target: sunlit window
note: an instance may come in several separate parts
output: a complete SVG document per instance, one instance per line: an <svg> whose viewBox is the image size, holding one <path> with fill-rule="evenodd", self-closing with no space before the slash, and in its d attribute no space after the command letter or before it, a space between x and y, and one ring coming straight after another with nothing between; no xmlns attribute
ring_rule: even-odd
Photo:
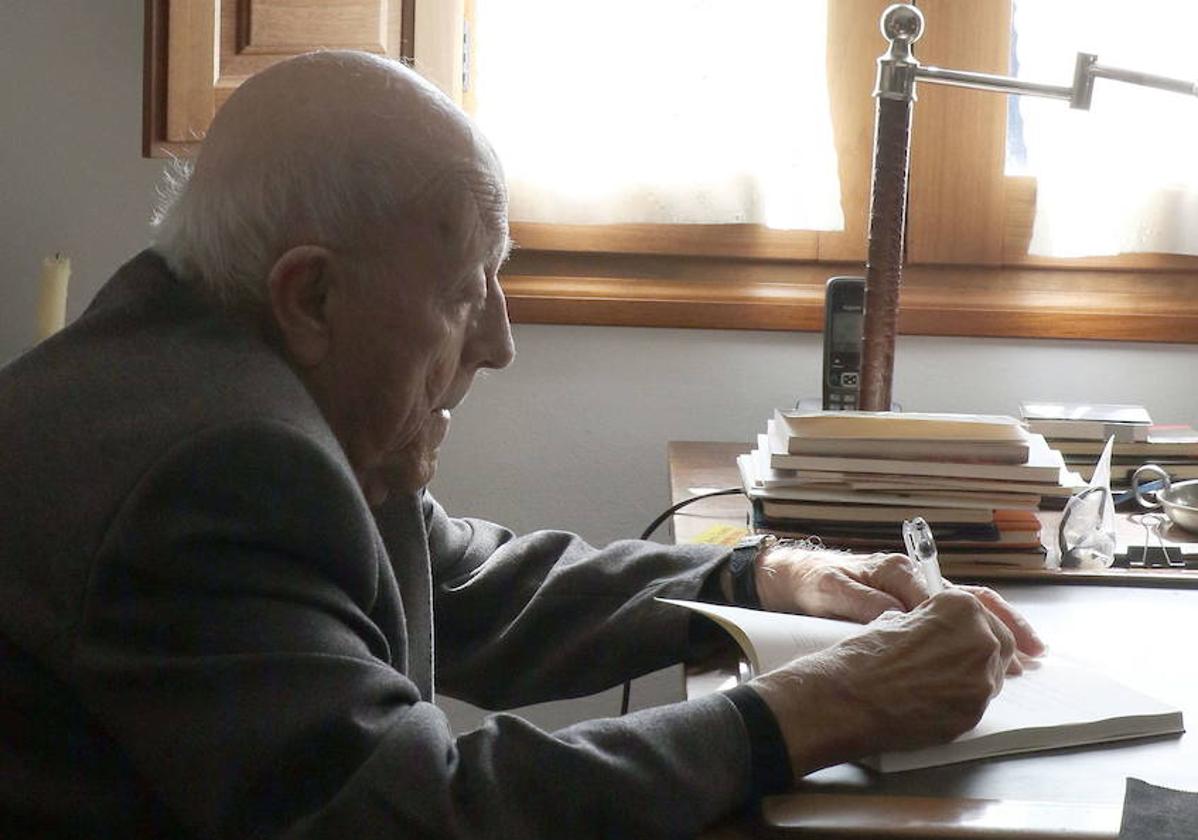
<svg viewBox="0 0 1198 840"><path fill-rule="evenodd" d="M518 221L570 224L659 223L755 223L783 229L840 229L842 217L825 77L826 6L823 0L476 0L471 60L475 62L475 114L503 161L511 191L511 218Z"/></svg>
<svg viewBox="0 0 1198 840"><path fill-rule="evenodd" d="M1061 101L1021 96L1014 105L1008 154L1008 173L1034 175L1037 180L1037 203L1030 253L1066 257L1145 252L1198 254L1198 99L1099 78L1096 82L1091 111L1074 111ZM1164 0L1016 0L1014 20L1017 75L1030 80L1070 85L1077 51L1095 53L1102 64L1198 80L1198 52L1194 48L1194 34L1198 29L1198 3Z"/></svg>

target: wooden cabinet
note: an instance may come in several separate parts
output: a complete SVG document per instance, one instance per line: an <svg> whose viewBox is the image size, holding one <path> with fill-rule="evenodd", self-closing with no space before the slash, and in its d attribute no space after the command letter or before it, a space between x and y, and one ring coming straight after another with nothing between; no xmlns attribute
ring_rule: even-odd
<svg viewBox="0 0 1198 840"><path fill-rule="evenodd" d="M146 156L191 155L203 137L216 110L244 79L280 60L318 48L354 49L397 58L411 58L415 0L190 0L146 0L146 30L143 149Z"/></svg>

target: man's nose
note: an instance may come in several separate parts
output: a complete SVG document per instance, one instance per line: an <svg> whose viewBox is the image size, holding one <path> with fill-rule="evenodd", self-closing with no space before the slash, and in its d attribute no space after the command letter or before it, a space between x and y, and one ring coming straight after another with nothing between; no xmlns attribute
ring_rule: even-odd
<svg viewBox="0 0 1198 840"><path fill-rule="evenodd" d="M509 365L514 358L515 350L506 304L506 299L496 278L492 278L489 285L487 304L481 319L473 342L475 359L473 360L478 367L500 369Z"/></svg>

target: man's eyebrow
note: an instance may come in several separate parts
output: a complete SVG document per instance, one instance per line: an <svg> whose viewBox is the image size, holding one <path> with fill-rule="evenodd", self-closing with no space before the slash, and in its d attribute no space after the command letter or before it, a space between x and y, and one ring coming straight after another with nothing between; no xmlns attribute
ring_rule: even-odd
<svg viewBox="0 0 1198 840"><path fill-rule="evenodd" d="M500 240L496 240L495 245L488 250L487 255L496 266L502 266L509 256L515 245L514 241L510 236L506 235Z"/></svg>

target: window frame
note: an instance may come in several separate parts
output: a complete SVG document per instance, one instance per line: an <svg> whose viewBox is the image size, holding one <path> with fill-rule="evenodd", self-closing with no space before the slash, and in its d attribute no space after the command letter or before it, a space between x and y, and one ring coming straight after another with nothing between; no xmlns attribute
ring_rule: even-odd
<svg viewBox="0 0 1198 840"><path fill-rule="evenodd" d="M829 83L840 163L846 227L842 232L771 231L755 226L577 226L512 223L517 249L501 275L513 321L524 323L772 330L822 330L823 288L828 276L863 273L867 241L868 190L872 166L875 60L886 48L877 24L890 0L837 0L829 3ZM1004 174L1007 96L920 83L914 113L906 263L899 326L903 334L1198 343L1198 257L1156 254L1080 259L1039 258L1026 254L1035 202L1035 179ZM915 53L926 64L1004 74L1009 73L1011 0L918 0L927 25Z"/></svg>
<svg viewBox="0 0 1198 840"><path fill-rule="evenodd" d="M842 232L779 232L751 226L577 226L512 224L517 249L501 274L513 321L527 323L817 331L823 328L823 286L828 276L864 273L873 130L875 60L886 49L877 24L890 0L829 0L827 60L846 226ZM1026 255L1035 201L1035 179L1005 175L1006 96L920 83L912 138L907 253L899 326L903 334L1014 337L1198 343L1198 258L1151 254L1075 260L1037 258ZM243 54L236 40L237 4L202 0L145 0L143 152L147 157L194 155L211 115L247 74L284 56ZM918 0L927 24L915 53L925 65L1008 73L1011 0ZM475 0L390 0L387 51L443 74L456 72ZM449 90L469 110L471 90L453 90ZM429 13L452 6L454 15Z"/></svg>

